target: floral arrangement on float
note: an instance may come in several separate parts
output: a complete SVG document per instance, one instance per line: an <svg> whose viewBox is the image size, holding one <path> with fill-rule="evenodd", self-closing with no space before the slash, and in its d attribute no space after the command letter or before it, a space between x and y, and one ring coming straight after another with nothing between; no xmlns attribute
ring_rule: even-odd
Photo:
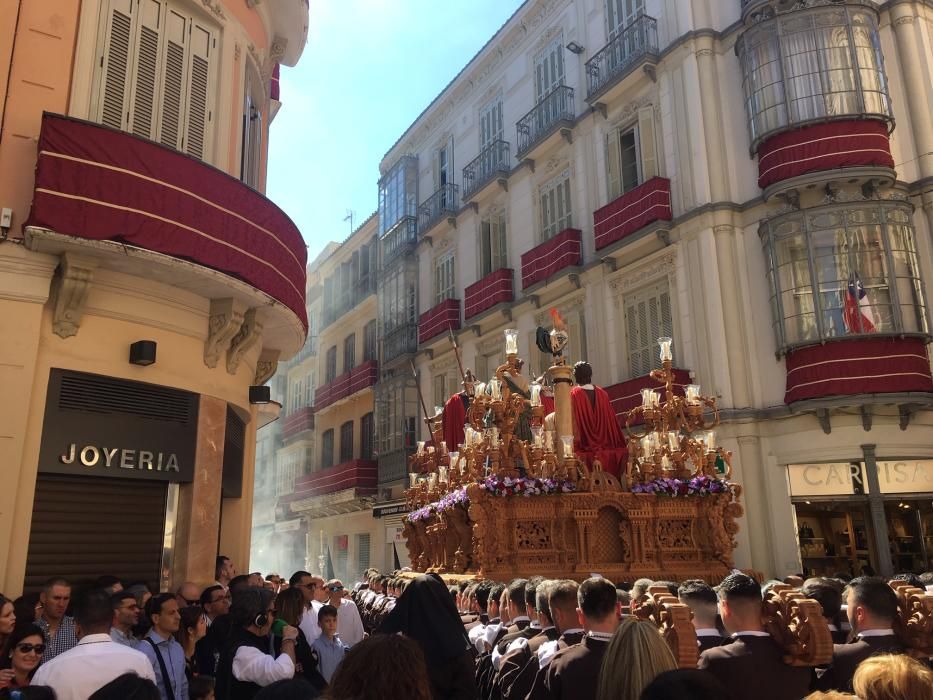
<svg viewBox="0 0 933 700"><path fill-rule="evenodd" d="M703 475L688 479L668 478L662 477L643 482L636 482L631 485L631 492L637 494L655 494L661 496L679 497L704 496L733 493L734 487L732 483L728 481Z"/></svg>
<svg viewBox="0 0 933 700"><path fill-rule="evenodd" d="M546 478L508 477L490 476L479 482L479 488L491 495L502 498L519 496L527 498L562 493L571 493L577 490L575 484L567 480ZM467 491L467 487L463 486L449 492L439 500L416 509L408 514L407 519L411 521L425 521L430 519L432 515L449 511L455 508L468 508L470 501Z"/></svg>

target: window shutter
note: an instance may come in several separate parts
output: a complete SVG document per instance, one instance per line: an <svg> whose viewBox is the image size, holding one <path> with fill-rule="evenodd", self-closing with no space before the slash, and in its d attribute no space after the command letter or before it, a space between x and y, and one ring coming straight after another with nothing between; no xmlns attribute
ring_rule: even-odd
<svg viewBox="0 0 933 700"><path fill-rule="evenodd" d="M181 149L181 127L183 123L183 92L186 79L185 45L188 26L187 18L172 10L168 10L166 18L166 42L159 140L162 144L177 149Z"/></svg>
<svg viewBox="0 0 933 700"><path fill-rule="evenodd" d="M662 337L673 337L673 326L670 293L667 283L663 282L635 293L625 299L625 320L627 335L627 344L631 378L643 376L660 365L657 349L657 338Z"/></svg>
<svg viewBox="0 0 933 700"><path fill-rule="evenodd" d="M507 258L508 260L506 245L506 225L504 216L500 216L494 223L492 253L492 269L493 271L507 267Z"/></svg>
<svg viewBox="0 0 933 700"><path fill-rule="evenodd" d="M126 112L126 103L128 75L131 61L130 50L133 32L133 0L111 0L109 11L108 24L103 49L100 100L100 121L107 126L118 129L123 129Z"/></svg>
<svg viewBox="0 0 933 700"><path fill-rule="evenodd" d="M619 138L620 134L618 128L613 128L607 135L606 150L608 181L608 189L609 201L613 201L620 196L622 192L621 177L621 162Z"/></svg>
<svg viewBox="0 0 933 700"><path fill-rule="evenodd" d="M197 22L193 22L190 29L191 36L190 41L189 68L190 81L187 104L187 116L185 150L188 154L200 159L204 159L210 119L209 90L213 57L213 36L210 30Z"/></svg>
<svg viewBox="0 0 933 700"><path fill-rule="evenodd" d="M641 182L646 181L658 175L658 161L656 145L654 122L654 108L649 105L638 109L638 127L639 145L641 160Z"/></svg>
<svg viewBox="0 0 933 700"><path fill-rule="evenodd" d="M142 0L139 5L138 30L135 59L135 72L131 96L131 105L129 123L129 131L138 136L150 139L154 138L158 111L158 96L161 88L162 66L160 47L164 16L164 4L155 0Z"/></svg>

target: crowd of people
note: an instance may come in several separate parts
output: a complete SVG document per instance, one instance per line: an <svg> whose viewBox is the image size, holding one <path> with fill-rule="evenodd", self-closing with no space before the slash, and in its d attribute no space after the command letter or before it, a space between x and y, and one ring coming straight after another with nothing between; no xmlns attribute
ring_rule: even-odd
<svg viewBox="0 0 933 700"><path fill-rule="evenodd" d="M49 579L39 593L10 600L0 595L0 697L15 700L295 700L320 697L332 700L685 700L839 700L928 700L933 697L931 659L916 659L895 631L899 604L890 583L877 577L784 579L821 605L836 643L830 663L818 668L789 664L784 650L765 628L762 603L767 585L736 571L714 588L699 579L676 583L643 579L617 585L598 575L581 582L522 577L507 583L482 580L449 585L437 574L368 572L348 591L342 582L299 570L287 580L257 573L237 576L229 559L218 556L215 583L203 589L185 582L173 593L153 593L143 584L126 584L110 575L78 589L62 578ZM664 587L690 609L700 657L696 668L683 669L657 627L631 613L653 587ZM933 575L903 576L914 586L933 585Z"/></svg>

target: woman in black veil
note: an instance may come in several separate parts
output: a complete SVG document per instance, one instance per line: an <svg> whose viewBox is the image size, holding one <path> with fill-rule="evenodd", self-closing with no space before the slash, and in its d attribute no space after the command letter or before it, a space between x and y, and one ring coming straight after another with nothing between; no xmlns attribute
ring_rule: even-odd
<svg viewBox="0 0 933 700"><path fill-rule="evenodd" d="M474 700L477 696L474 674L472 647L447 587L436 573L417 577L409 584L376 632L387 634L401 633L419 644L426 659L434 700Z"/></svg>

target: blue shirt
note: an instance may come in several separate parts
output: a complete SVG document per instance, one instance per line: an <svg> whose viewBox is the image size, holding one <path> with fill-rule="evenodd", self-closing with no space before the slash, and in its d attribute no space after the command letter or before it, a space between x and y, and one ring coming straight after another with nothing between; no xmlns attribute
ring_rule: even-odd
<svg viewBox="0 0 933 700"><path fill-rule="evenodd" d="M185 673L186 667L184 650L174 637L162 638L153 628L144 638L137 643L135 648L148 658L153 667L159 692L162 700L168 700L165 683L159 662L155 650L148 640L152 640L158 648L164 663L174 695L175 700L188 700L189 695L187 678Z"/></svg>
<svg viewBox="0 0 933 700"><path fill-rule="evenodd" d="M342 660L349 649L336 635L332 640L327 639L326 635L321 634L311 645L312 650L316 652L318 656L318 667L321 674L329 684L339 664Z"/></svg>

